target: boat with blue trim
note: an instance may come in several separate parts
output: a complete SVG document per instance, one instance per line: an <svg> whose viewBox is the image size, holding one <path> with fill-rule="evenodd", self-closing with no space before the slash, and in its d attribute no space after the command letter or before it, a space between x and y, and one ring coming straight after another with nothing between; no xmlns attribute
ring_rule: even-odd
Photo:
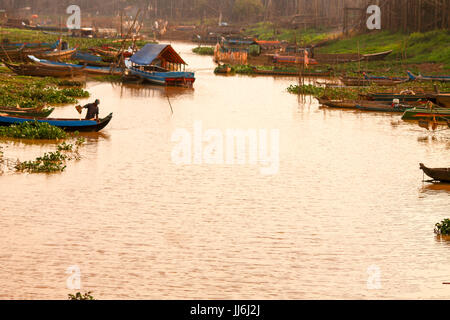
<svg viewBox="0 0 450 320"><path fill-rule="evenodd" d="M28 57L38 65L45 67L50 67L63 70L69 68L77 70L82 70L82 72L90 74L103 75L120 75L124 72L122 68L106 67L93 66L83 65L72 64L68 63L51 61L43 59L39 59L33 56Z"/></svg>
<svg viewBox="0 0 450 320"><path fill-rule="evenodd" d="M111 112L107 117L97 120L99 121L93 120L78 119L48 118L20 117L16 116L10 116L4 113L0 113L0 126L9 126L17 124L28 122L32 122L47 123L53 126L58 127L66 131L93 132L100 131L108 125L112 118L113 114Z"/></svg>
<svg viewBox="0 0 450 320"><path fill-rule="evenodd" d="M153 84L169 86L179 86L192 87L195 80L195 74L192 72L181 71L187 64L170 45L158 44L147 44L128 60L125 60L125 65L129 74L136 76Z"/></svg>

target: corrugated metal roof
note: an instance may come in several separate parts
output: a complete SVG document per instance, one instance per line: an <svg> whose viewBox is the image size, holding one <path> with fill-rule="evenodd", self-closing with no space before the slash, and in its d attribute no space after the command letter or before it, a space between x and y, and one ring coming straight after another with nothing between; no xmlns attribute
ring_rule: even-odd
<svg viewBox="0 0 450 320"><path fill-rule="evenodd" d="M184 61L175 51L170 45L160 44L146 44L142 49L132 56L130 60L134 63L140 65L150 65L156 59L160 57L164 58L166 60L171 63L186 64Z"/></svg>

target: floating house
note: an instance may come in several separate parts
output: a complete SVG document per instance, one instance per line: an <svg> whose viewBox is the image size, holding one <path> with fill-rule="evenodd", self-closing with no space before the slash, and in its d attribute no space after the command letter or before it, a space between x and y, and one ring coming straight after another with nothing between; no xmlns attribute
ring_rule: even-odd
<svg viewBox="0 0 450 320"><path fill-rule="evenodd" d="M224 62L234 64L247 64L249 54L256 55L261 55L261 47L254 40L240 39L222 39L221 43L217 43L214 54L214 60L217 62Z"/></svg>
<svg viewBox="0 0 450 320"><path fill-rule="evenodd" d="M143 48L133 55L130 59L125 61L125 64L129 73L152 83L160 85L173 86L182 86L191 87L195 81L195 74L192 72L186 72L185 69L186 63L174 49L171 45L163 44L146 44Z"/></svg>

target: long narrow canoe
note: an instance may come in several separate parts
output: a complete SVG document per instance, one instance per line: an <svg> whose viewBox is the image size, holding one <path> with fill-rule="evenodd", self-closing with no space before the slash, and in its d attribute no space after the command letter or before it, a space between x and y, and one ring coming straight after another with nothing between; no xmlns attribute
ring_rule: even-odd
<svg viewBox="0 0 450 320"><path fill-rule="evenodd" d="M367 79L355 77L340 77L340 80L347 86L369 86L373 84L376 84L380 86L394 86L405 82L409 80L403 80L381 79Z"/></svg>
<svg viewBox="0 0 450 320"><path fill-rule="evenodd" d="M419 121L423 120L446 124L450 122L450 108L435 108L431 109L423 108L413 108L405 111L402 117L402 120L407 121Z"/></svg>
<svg viewBox="0 0 450 320"><path fill-rule="evenodd" d="M253 73L257 75L283 76L294 76L299 77L301 73L297 70L284 70L280 69L266 70L257 69L255 66L253 69ZM331 76L331 71L327 70L329 71L320 71L316 72L310 71L302 71L301 75L305 77L327 77Z"/></svg>
<svg viewBox="0 0 450 320"><path fill-rule="evenodd" d="M387 102L391 102L395 99L398 99L401 103L406 102L410 102L425 101L429 100L433 102L438 104L443 107L450 107L450 93L444 93L438 94L434 93L412 94L405 94L383 93L368 93L370 94L360 95L363 99L370 100Z"/></svg>
<svg viewBox="0 0 450 320"><path fill-rule="evenodd" d="M72 68L76 70L80 70L82 72L90 74L105 75L120 75L123 73L123 69L119 68L103 67L99 67L83 65L70 64L68 63L51 61L37 58L33 56L29 56L30 59L40 66L53 68L63 70L68 68Z"/></svg>
<svg viewBox="0 0 450 320"><path fill-rule="evenodd" d="M403 113L407 110L414 108L413 106L407 105L398 104L390 105L378 103L373 104L375 103L365 102L367 103L363 103L356 105L356 109L363 111L380 112L399 113Z"/></svg>
<svg viewBox="0 0 450 320"><path fill-rule="evenodd" d="M389 51L382 52L371 54L365 54L361 57L363 57L363 60L371 61L375 61L382 60L393 52L393 50L389 50Z"/></svg>
<svg viewBox="0 0 450 320"><path fill-rule="evenodd" d="M42 59L57 61L60 60L65 60L69 59L73 56L77 49L75 48L71 48L73 49L61 50L47 51L34 54L35 57Z"/></svg>
<svg viewBox="0 0 450 320"><path fill-rule="evenodd" d="M355 109L357 104L358 104L358 101L354 100L331 100L323 98L319 98L315 97L319 102L321 104L328 107L333 108L351 109Z"/></svg>
<svg viewBox="0 0 450 320"><path fill-rule="evenodd" d="M101 130L107 126L111 120L113 115L112 113L106 117L98 120L100 121L90 120L69 119L47 118L21 117L14 117L3 114L0 113L0 126L8 126L16 124L20 124L26 122L34 122L47 123L54 126L58 127L66 131L92 132L96 132Z"/></svg>
<svg viewBox="0 0 450 320"><path fill-rule="evenodd" d="M32 76L47 77L73 77L81 75L84 71L84 67L80 68L76 68L72 66L67 66L63 68L48 66L29 64L13 64L3 61L3 62L10 70L19 75Z"/></svg>
<svg viewBox="0 0 450 320"><path fill-rule="evenodd" d="M410 72L408 69L407 73L410 79L412 80L429 81L446 82L450 82L450 76L426 76L420 75L416 76Z"/></svg>
<svg viewBox="0 0 450 320"><path fill-rule="evenodd" d="M15 49L10 49L8 50L0 46L0 59L10 61L25 61L27 60L27 56L30 55L39 54L43 52L48 51L48 48L43 47L37 48L25 48L23 47Z"/></svg>
<svg viewBox="0 0 450 320"><path fill-rule="evenodd" d="M54 110L54 108L45 109L39 110L32 110L8 109L4 109L0 107L0 114L6 114L9 116L31 117L42 118L47 118Z"/></svg>
<svg viewBox="0 0 450 320"><path fill-rule="evenodd" d="M425 174L433 179L433 181L436 181L450 183L450 168L429 168L425 166L425 165L421 163L420 168Z"/></svg>

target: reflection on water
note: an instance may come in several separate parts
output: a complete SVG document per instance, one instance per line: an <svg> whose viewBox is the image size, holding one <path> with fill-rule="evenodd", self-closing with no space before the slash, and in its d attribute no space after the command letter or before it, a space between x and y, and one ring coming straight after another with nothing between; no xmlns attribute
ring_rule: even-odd
<svg viewBox="0 0 450 320"><path fill-rule="evenodd" d="M92 96L80 103L101 99L100 114L115 113L110 125L100 133L87 134L87 144L80 149L82 160L69 163L65 173L52 175L5 174L1 176L0 192L4 196L0 209L0 298L66 298L72 291L66 288L67 267L78 266L81 270L82 291L91 291L98 299L215 299L414 298L448 298L450 291L442 283L450 280L448 242L438 241L433 232L434 224L449 216L450 190L445 186L423 184L419 162L435 167L447 166L450 152L443 132L438 140L420 141L426 134L415 125L398 123L400 115L321 109L315 99L287 94L286 88L298 80L243 76L227 77L215 76L213 59L191 54L192 45L175 43L190 67L198 71L194 90L91 82L86 85ZM192 133L195 121L201 121L204 129L280 129L280 172L273 176L262 176L257 165L198 165L178 166L171 161L173 131L180 128ZM55 144L8 142L2 150L7 158L28 160L54 148ZM367 284L370 270L380 270L381 290L371 290ZM73 106L57 108L55 117L72 117L77 114ZM172 115L167 95L173 108Z"/></svg>
<svg viewBox="0 0 450 320"><path fill-rule="evenodd" d="M120 90L121 98L132 97L148 98L159 97L175 97L183 95L193 95L195 88L171 87L166 87L148 84L146 83L141 84L135 83L119 83L117 84L112 84L112 87L116 90Z"/></svg>

